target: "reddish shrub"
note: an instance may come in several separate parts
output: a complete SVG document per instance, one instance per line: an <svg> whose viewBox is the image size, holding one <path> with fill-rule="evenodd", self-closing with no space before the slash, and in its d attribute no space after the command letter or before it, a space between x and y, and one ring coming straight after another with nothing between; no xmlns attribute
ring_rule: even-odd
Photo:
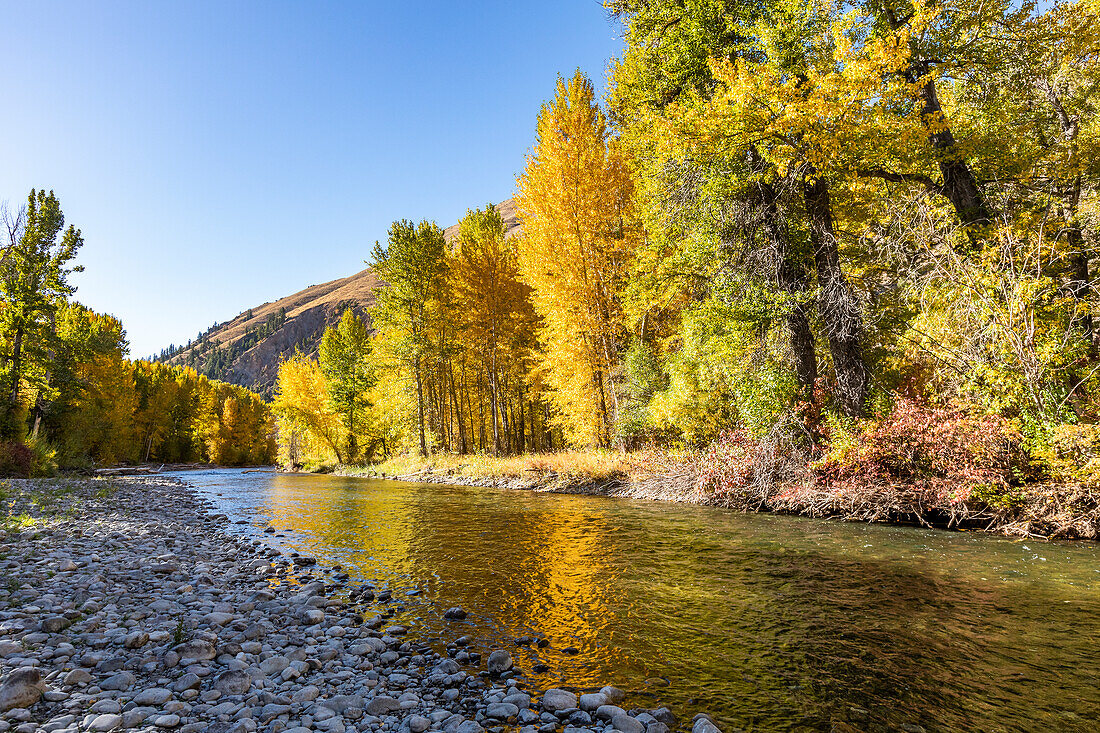
<svg viewBox="0 0 1100 733"><path fill-rule="evenodd" d="M1004 418L991 415L975 415L959 410L936 408L911 400L901 400L887 418L872 423L844 450L832 452L815 466L816 479L826 487L859 488L897 484L910 484L933 488L954 501L965 501L976 487L1007 487L1017 471L1026 467L1027 459L1017 432Z"/></svg>
<svg viewBox="0 0 1100 733"><path fill-rule="evenodd" d="M0 443L0 477L13 478L26 478L30 476L34 461L34 453L28 446L15 442Z"/></svg>
<svg viewBox="0 0 1100 733"><path fill-rule="evenodd" d="M742 490L750 486L753 482L759 445L746 431L739 429L725 434L708 446L696 460L696 479L699 486L715 493L724 494Z"/></svg>

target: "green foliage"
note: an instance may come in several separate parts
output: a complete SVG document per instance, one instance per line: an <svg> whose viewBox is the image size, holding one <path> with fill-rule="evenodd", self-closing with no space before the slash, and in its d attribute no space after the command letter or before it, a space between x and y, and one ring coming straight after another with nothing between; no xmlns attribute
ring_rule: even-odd
<svg viewBox="0 0 1100 733"><path fill-rule="evenodd" d="M0 261L0 332L9 348L3 385L7 395L4 401L5 418L0 425L3 437L10 439L21 436L17 417L24 387L39 390L50 388L49 373L56 341L54 318L57 308L75 289L68 284L69 273L82 271L82 267L69 265L83 243L80 231L71 225L65 230L65 219L55 194L32 189L22 214L8 224L9 242Z"/></svg>
<svg viewBox="0 0 1100 733"><path fill-rule="evenodd" d="M371 407L369 391L374 385L376 377L371 360L371 343L367 326L350 310L345 310L337 326L326 329L321 341L319 352L320 368L325 377L328 396L334 411L341 416L346 432L345 461L353 463L359 459L360 445L357 436L362 427L360 421Z"/></svg>

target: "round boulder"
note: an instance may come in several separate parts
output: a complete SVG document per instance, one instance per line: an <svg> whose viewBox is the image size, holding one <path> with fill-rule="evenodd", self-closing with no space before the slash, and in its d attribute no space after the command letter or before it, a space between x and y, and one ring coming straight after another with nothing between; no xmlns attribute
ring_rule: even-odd
<svg viewBox="0 0 1100 733"><path fill-rule="evenodd" d="M31 667L22 667L12 672L0 687L0 712L6 711L16 708L26 708L38 702L45 690L45 686L41 678L41 674L37 668Z"/></svg>
<svg viewBox="0 0 1100 733"><path fill-rule="evenodd" d="M577 697L574 693L558 688L551 688L544 693L542 700L542 705L545 710L554 713L561 711L572 709L577 707Z"/></svg>
<svg viewBox="0 0 1100 733"><path fill-rule="evenodd" d="M493 675L499 675L509 670L513 667L513 661L512 656L506 651L498 650L491 653L487 661L487 668L489 673Z"/></svg>
<svg viewBox="0 0 1100 733"><path fill-rule="evenodd" d="M220 691L223 695L230 696L240 696L246 694L250 689L252 685L252 679L250 675L243 671L239 670L228 670L218 675L213 684L214 689Z"/></svg>

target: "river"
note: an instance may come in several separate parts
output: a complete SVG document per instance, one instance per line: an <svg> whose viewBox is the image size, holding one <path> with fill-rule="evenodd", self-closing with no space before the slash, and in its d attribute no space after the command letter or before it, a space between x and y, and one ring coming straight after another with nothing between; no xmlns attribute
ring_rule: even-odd
<svg viewBox="0 0 1100 733"><path fill-rule="evenodd" d="M643 708L666 704L682 717L710 711L725 731L828 731L836 720L861 730L1063 731L1100 731L1100 547L913 528L739 514L713 508L617 499L334 477L218 470L178 474L214 502L244 532L346 569L353 583L366 581L392 592L397 615L418 637L435 643L468 633L482 651L507 647L533 684L543 687L564 683L581 689L612 683L630 692L629 703ZM471 614L462 624L441 620L442 611L457 604ZM549 647L515 647L516 637L544 635ZM261 534L269 524L279 536Z"/></svg>

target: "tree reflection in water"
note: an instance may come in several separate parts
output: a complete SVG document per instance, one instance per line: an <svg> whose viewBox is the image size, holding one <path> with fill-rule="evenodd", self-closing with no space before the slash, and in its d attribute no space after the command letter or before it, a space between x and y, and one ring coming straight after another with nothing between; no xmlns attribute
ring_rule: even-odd
<svg viewBox="0 0 1100 733"><path fill-rule="evenodd" d="M1100 603L1095 545L1024 544L983 536L730 513L708 508L495 490L321 477L217 472L187 479L219 492L223 510L282 528L289 528L286 546L344 566L354 578L392 589L400 614L424 639L449 639L466 632L485 648L508 646L529 678L542 686L564 682L581 688L613 683L633 691L635 704L667 703L682 717L709 710L732 730L828 730L840 719L860 730L888 730L909 722L931 730L1091 730L1100 713ZM441 610L456 603L471 612L464 625L441 621ZM550 647L512 647L515 637L545 635ZM537 662L550 666L545 675L530 674ZM866 721L851 707L870 711Z"/></svg>

